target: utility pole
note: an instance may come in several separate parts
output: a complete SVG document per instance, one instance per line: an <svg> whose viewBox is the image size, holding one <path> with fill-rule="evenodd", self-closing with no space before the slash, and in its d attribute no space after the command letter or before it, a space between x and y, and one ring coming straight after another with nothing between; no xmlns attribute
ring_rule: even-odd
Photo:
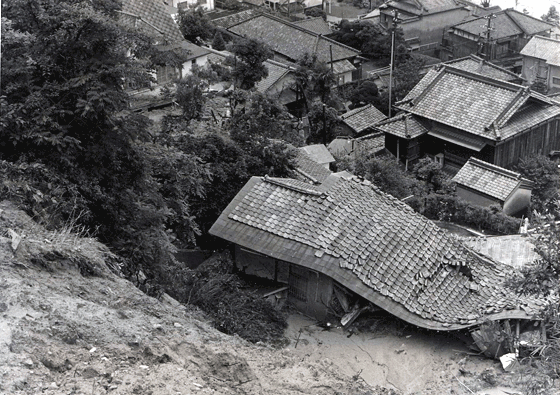
<svg viewBox="0 0 560 395"><path fill-rule="evenodd" d="M492 51L490 43L491 39L491 31L496 29L492 28L491 23L492 19L496 18L495 14L492 13L483 17L488 20L486 26L482 26L486 28L486 36L485 41L486 47L485 56L487 61L490 61L492 56Z"/></svg>
<svg viewBox="0 0 560 395"><path fill-rule="evenodd" d="M398 10L396 10L392 13L394 13L391 24L392 25L391 42L391 52L390 67L389 90L389 104L388 115L391 119L392 105L391 103L392 99L392 91L393 77L394 57L395 35L395 31L397 27Z"/></svg>

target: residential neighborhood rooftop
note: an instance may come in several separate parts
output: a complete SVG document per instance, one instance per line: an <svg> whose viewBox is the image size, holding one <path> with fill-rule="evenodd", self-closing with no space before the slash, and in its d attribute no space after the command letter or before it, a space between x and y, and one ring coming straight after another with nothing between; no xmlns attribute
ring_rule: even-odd
<svg viewBox="0 0 560 395"><path fill-rule="evenodd" d="M494 236L472 237L463 239L463 243L467 246L480 253L490 257L495 260L513 267L517 269L520 269L532 263L539 258L531 238L523 235L508 235L504 236Z"/></svg>
<svg viewBox="0 0 560 395"><path fill-rule="evenodd" d="M295 70L294 68L288 65L268 59L263 63L268 71L268 75L257 83L256 86L257 91L264 93L268 91L275 84L287 75Z"/></svg>
<svg viewBox="0 0 560 395"><path fill-rule="evenodd" d="M470 55L465 57L445 62L445 64L450 65L455 68L487 76L496 79L513 82L521 81L522 77L504 68L498 66L475 55Z"/></svg>
<svg viewBox="0 0 560 395"><path fill-rule="evenodd" d="M296 163L296 178L304 181L313 183L318 184L322 183L333 173L328 169L321 164L312 159L306 152L300 149L295 159Z"/></svg>
<svg viewBox="0 0 560 395"><path fill-rule="evenodd" d="M263 13L264 11L258 8L252 8L247 10L246 10L211 20L211 23L218 27L222 28L227 29L232 26L242 22L255 16Z"/></svg>
<svg viewBox="0 0 560 395"><path fill-rule="evenodd" d="M375 124L380 122L387 118L383 113L371 104L351 110L341 115L342 122L352 129L357 134L371 127Z"/></svg>
<svg viewBox="0 0 560 395"><path fill-rule="evenodd" d="M417 137L424 134L428 133L428 129L415 117L411 114L401 113L389 119L387 119L375 125L375 128L389 134L408 139Z"/></svg>
<svg viewBox="0 0 560 395"><path fill-rule="evenodd" d="M315 145L310 145L298 148L304 152L314 161L321 164L325 164L334 162L335 160L324 144L313 144Z"/></svg>
<svg viewBox="0 0 560 395"><path fill-rule="evenodd" d="M531 39L520 52L522 55L545 60L547 64L555 66L560 66L560 40L556 40L551 38L539 36L533 36Z"/></svg>
<svg viewBox="0 0 560 395"><path fill-rule="evenodd" d="M471 157L453 178L453 182L485 194L504 202L523 182L530 183L528 180L524 180L519 173L514 172L478 159Z"/></svg>
<svg viewBox="0 0 560 395"><path fill-rule="evenodd" d="M157 38L162 38L164 44L170 44L185 41L181 33L178 26L166 9L164 4L160 1L150 0L122 0L122 8L119 14L119 18L120 22L128 26L140 29L148 35Z"/></svg>
<svg viewBox="0 0 560 395"><path fill-rule="evenodd" d="M303 20L293 21L292 24L302 27L317 34L326 35L333 33L333 32L328 23L321 17L314 17L316 18L301 19Z"/></svg>
<svg viewBox="0 0 560 395"><path fill-rule="evenodd" d="M324 274L394 315L412 324L431 329L450 330L472 326L490 319L529 318L538 313L546 300L519 296L502 285L510 269L506 266L474 252L433 223L396 198L382 192L368 182L331 176L318 186L295 180L264 177L252 177L219 217L210 230L211 234L262 254L306 267Z"/></svg>

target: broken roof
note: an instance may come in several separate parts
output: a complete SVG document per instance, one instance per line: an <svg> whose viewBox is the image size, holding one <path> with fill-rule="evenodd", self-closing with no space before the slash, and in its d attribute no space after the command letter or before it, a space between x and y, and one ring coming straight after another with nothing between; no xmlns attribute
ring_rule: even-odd
<svg viewBox="0 0 560 395"><path fill-rule="evenodd" d="M528 15L524 14L513 9L506 9L493 14L495 18L491 19L491 25L492 29L489 37L493 40L498 40L503 38L521 35L527 35L531 36L540 33L546 32L552 29L553 25ZM477 38L480 36L486 37L487 31L487 20L484 16L457 24L451 27L452 30L460 30L468 33Z"/></svg>
<svg viewBox="0 0 560 395"><path fill-rule="evenodd" d="M472 157L471 157L459 171L452 180L458 184L482 193L503 202L523 183L530 184L530 181L523 179L520 174Z"/></svg>
<svg viewBox="0 0 560 395"><path fill-rule="evenodd" d="M521 82L524 78L508 70L498 66L474 55L470 55L465 57L445 62L445 64L450 65L455 68L487 76L493 78L516 83L517 81Z"/></svg>
<svg viewBox="0 0 560 395"><path fill-rule="evenodd" d="M531 238L520 235L509 235L505 236L495 236L471 237L463 239L463 243L474 250L493 259L518 269L525 267L539 258Z"/></svg>
<svg viewBox="0 0 560 395"><path fill-rule="evenodd" d="M448 65L441 65L430 70L422 79L407 95L405 99L395 104L398 108L414 114L469 133L484 139L498 141L512 136L519 128L513 124L520 121L515 118L531 106L530 114L522 116L524 126L529 127L556 116L560 115L560 108L549 98L531 90L527 87L496 79L452 67Z"/></svg>
<svg viewBox="0 0 560 395"><path fill-rule="evenodd" d="M533 36L531 39L520 52L523 55L540 59L545 60L547 64L560 67L560 40L539 36Z"/></svg>
<svg viewBox="0 0 560 395"><path fill-rule="evenodd" d="M310 145L298 148L304 152L314 161L320 164L325 164L334 162L335 160L324 144L313 144L315 145Z"/></svg>
<svg viewBox="0 0 560 395"><path fill-rule="evenodd" d="M120 22L130 27L137 28L144 32L148 35L157 39L162 38L168 44L182 42L184 38L181 33L178 26L166 9L164 4L160 1L154 0L123 0L119 18Z"/></svg>
<svg viewBox="0 0 560 395"><path fill-rule="evenodd" d="M342 122L352 129L357 134L371 127L375 124L380 122L387 118L382 112L372 105L368 103L368 105L354 109L345 113L346 114L341 115Z"/></svg>
<svg viewBox="0 0 560 395"><path fill-rule="evenodd" d="M316 54L319 60L327 63L331 62L330 48L332 47L332 60L336 61L353 58L359 55L359 51L318 34L304 28L267 14L260 14L230 27L228 30L236 34L261 41L268 45L272 50L285 56L295 61L301 58L307 53L312 54Z"/></svg>
<svg viewBox="0 0 560 395"><path fill-rule="evenodd" d="M448 330L464 328L481 323L488 319L531 318L537 315L545 302L536 298L518 296L502 285L510 270L506 266L477 254L401 201L382 192L371 183L331 176L321 185L315 186L296 180L252 177L223 212L210 230L211 234L268 256L303 266L326 275L380 307L412 324L431 329Z"/></svg>

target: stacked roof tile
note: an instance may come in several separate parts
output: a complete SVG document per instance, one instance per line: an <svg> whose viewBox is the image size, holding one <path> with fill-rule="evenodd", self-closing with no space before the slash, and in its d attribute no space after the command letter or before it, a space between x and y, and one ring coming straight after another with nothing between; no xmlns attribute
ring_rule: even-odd
<svg viewBox="0 0 560 395"><path fill-rule="evenodd" d="M480 160L475 158L471 157L453 178L453 182L485 194L500 201L504 201L519 187L523 180L520 174Z"/></svg>
<svg viewBox="0 0 560 395"><path fill-rule="evenodd" d="M330 50L332 47L332 61L337 61L356 57L359 53L359 51L296 25L290 23L267 14L262 14L230 27L228 30L238 35L260 40L269 46L276 52L281 54L295 61L303 57L306 53L311 54L316 54L319 60L327 63L331 62Z"/></svg>
<svg viewBox="0 0 560 395"><path fill-rule="evenodd" d="M555 66L560 66L560 40L555 40L550 38L539 36L534 36L525 46L520 53L523 55L544 60L549 64Z"/></svg>
<svg viewBox="0 0 560 395"><path fill-rule="evenodd" d="M517 83L522 81L522 77L510 71L486 61L474 55L469 55L469 56L445 62L447 64L458 69L480 74L492 78Z"/></svg>
<svg viewBox="0 0 560 395"><path fill-rule="evenodd" d="M161 38L163 43L169 44L183 42L184 38L181 33L178 26L166 9L164 4L160 1L154 0L123 0L122 5L122 9L119 17L120 23L130 27L139 29L149 35L157 39Z"/></svg>
<svg viewBox="0 0 560 395"><path fill-rule="evenodd" d="M539 313L545 301L534 298L518 296L502 286L509 269L468 249L459 241L397 199L385 194L369 183L331 176L320 187L292 180L253 177L234 199L211 228L210 233L268 256L304 266L323 273L382 308L410 323L430 329L457 329L474 325L489 319L512 318L530 318Z"/></svg>
<svg viewBox="0 0 560 395"><path fill-rule="evenodd" d="M381 122L376 125L375 128L389 134L402 138L415 138L421 135L428 133L428 131L417 118L410 114L403 113Z"/></svg>
<svg viewBox="0 0 560 395"><path fill-rule="evenodd" d="M324 182L332 173L331 171L315 161L303 150L297 150L298 153L295 159L296 165L296 178L307 182L311 182L317 184Z"/></svg>
<svg viewBox="0 0 560 395"><path fill-rule="evenodd" d="M463 239L463 243L474 250L480 253L490 257L495 260L516 268L520 269L532 263L540 257L536 252L532 239L521 235L508 235L506 236L472 237Z"/></svg>
<svg viewBox="0 0 560 395"><path fill-rule="evenodd" d="M365 130L382 121L387 118L383 113L370 104L359 108L357 108L347 112L341 116L342 122L352 129L354 132L358 134Z"/></svg>

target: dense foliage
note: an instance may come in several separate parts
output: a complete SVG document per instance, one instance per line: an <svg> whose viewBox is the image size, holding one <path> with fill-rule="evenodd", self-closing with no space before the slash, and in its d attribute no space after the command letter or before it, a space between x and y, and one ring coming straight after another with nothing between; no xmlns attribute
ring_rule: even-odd
<svg viewBox="0 0 560 395"><path fill-rule="evenodd" d="M204 40L208 40L213 37L215 29L204 11L201 7L193 8L179 9L179 19L178 23L182 34L187 40L196 44L202 44Z"/></svg>
<svg viewBox="0 0 560 395"><path fill-rule="evenodd" d="M230 62L233 63L233 76L235 81L235 85L243 89L252 89L258 81L268 76L268 69L262 64L266 60L273 57L273 51L265 44L255 40L242 38L238 38L227 48L234 54L235 59Z"/></svg>
<svg viewBox="0 0 560 395"><path fill-rule="evenodd" d="M532 208L543 214L548 213L554 215L560 220L560 213L555 204L559 197L560 183L560 174L558 171L557 163L542 155L538 155L531 157L521 159L516 168L522 175L534 183L532 191Z"/></svg>

